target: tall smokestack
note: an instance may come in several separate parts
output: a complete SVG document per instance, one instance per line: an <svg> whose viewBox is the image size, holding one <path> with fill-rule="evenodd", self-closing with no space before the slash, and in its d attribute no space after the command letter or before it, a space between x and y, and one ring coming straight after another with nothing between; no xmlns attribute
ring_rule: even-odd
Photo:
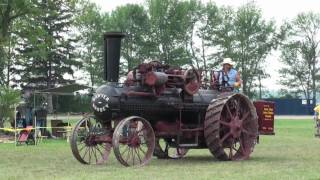
<svg viewBox="0 0 320 180"><path fill-rule="evenodd" d="M119 70L120 60L121 40L124 36L125 38L125 34L120 32L108 32L104 34L104 70L105 75L104 79L108 82L118 82L119 78Z"/></svg>

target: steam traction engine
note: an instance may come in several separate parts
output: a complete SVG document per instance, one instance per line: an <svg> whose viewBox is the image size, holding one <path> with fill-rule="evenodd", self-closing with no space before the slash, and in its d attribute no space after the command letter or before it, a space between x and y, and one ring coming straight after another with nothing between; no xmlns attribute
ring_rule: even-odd
<svg viewBox="0 0 320 180"><path fill-rule="evenodd" d="M107 83L97 89L92 99L92 107L94 111L94 116L87 116L78 122L72 133L71 140L71 146L74 157L83 164L100 164L106 162L112 147L119 162L125 166L146 165L153 155L159 158L182 158L189 149L208 148L213 155L219 160L241 160L248 159L254 148L258 135L258 118L254 105L245 95L221 89L212 77L212 89L202 89L201 78L197 70L193 69L185 70L169 66L156 61L140 64L129 73L125 83L118 83L121 42L124 35L120 33L108 33L104 35L105 47L105 70Z"/></svg>

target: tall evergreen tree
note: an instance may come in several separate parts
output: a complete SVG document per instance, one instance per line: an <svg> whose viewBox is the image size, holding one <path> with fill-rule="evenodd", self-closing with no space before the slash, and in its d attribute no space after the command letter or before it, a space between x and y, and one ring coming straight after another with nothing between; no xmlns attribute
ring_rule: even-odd
<svg viewBox="0 0 320 180"><path fill-rule="evenodd" d="M12 27L14 22L21 19L24 16L32 11L31 7L32 1L33 0L26 0L22 1L14 0L0 0L0 85L9 85L9 70L11 66L12 62L11 61L11 54L14 41L12 41L13 31Z"/></svg>
<svg viewBox="0 0 320 180"><path fill-rule="evenodd" d="M34 3L35 13L28 15L27 20L21 21L19 34L21 38L18 50L21 55L21 60L17 62L16 71L20 78L18 81L23 89L39 89L52 88L58 85L70 83L74 81L65 78L65 74L73 75L75 67L81 64L75 60L74 49L74 45L75 39L72 38L71 29L74 18L75 1L71 0L39 0ZM50 112L52 109L52 97L48 95L48 103Z"/></svg>

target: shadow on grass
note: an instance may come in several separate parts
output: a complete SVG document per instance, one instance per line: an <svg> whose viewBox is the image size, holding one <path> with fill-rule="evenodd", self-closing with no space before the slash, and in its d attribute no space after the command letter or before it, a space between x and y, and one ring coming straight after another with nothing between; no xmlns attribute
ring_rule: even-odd
<svg viewBox="0 0 320 180"><path fill-rule="evenodd" d="M190 161L188 162L201 162L199 163L208 162L217 162L219 161L212 156L187 156L185 157L179 160L181 160L186 162Z"/></svg>
<svg viewBox="0 0 320 180"><path fill-rule="evenodd" d="M279 162L283 163L296 160L295 158L291 158L280 156L259 156L249 157L251 158L247 160L237 161L220 161L216 159L212 156L199 156L193 155L195 156L187 156L183 158L179 159L155 159L152 161L157 161L161 163L169 163L173 165L179 165L183 164L187 165L190 164L194 164L215 163L244 163L248 164L255 163L272 163Z"/></svg>

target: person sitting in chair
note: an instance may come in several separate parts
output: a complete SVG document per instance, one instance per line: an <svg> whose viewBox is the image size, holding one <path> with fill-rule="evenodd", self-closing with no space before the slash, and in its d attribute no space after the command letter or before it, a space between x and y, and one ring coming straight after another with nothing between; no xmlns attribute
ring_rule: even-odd
<svg viewBox="0 0 320 180"><path fill-rule="evenodd" d="M225 89L229 88L231 90L237 89L241 87L241 82L240 73L232 67L235 65L231 58L225 58L222 63L222 67L223 66L221 71L219 71L218 77L218 81L220 85L221 89Z"/></svg>

